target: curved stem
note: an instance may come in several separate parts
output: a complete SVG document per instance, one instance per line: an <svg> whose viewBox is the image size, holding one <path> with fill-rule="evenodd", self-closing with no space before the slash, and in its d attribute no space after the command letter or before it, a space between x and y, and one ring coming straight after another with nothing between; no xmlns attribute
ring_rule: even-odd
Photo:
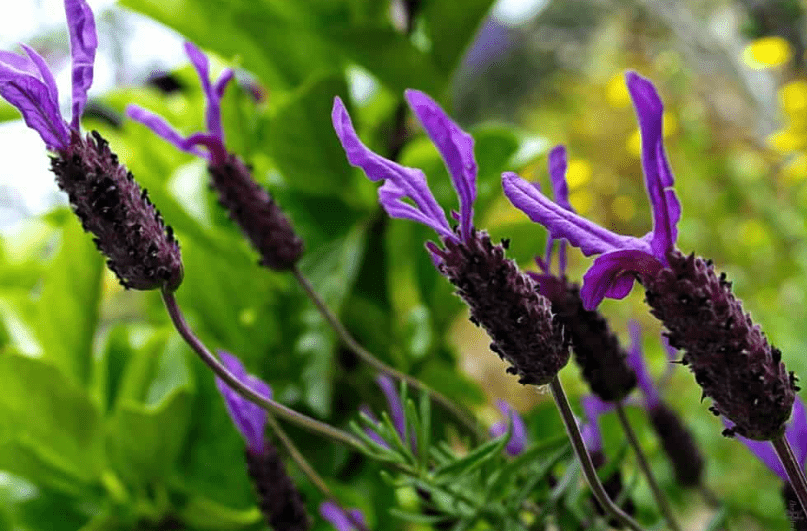
<svg viewBox="0 0 807 531"><path fill-rule="evenodd" d="M317 308L323 317L334 330L342 342L361 359L376 370L400 381L404 381L411 386L426 392L439 404L456 418L460 423L480 440L485 440L488 434L482 430L477 422L460 409L455 403L445 396L430 388L426 384L415 378L399 371L380 360L358 343L335 315L326 305L308 280L296 266L291 270L300 285Z"/></svg>
<svg viewBox="0 0 807 531"><path fill-rule="evenodd" d="M577 458L593 494L603 509L613 518L634 531L644 531L635 521L620 508L616 506L605 491L594 467L584 442L575 418L558 376L555 376L549 385Z"/></svg>
<svg viewBox="0 0 807 531"><path fill-rule="evenodd" d="M677 522L669 505L666 498L660 488L651 469L637 438L629 422L623 406L621 402L616 402L616 408L617 414L621 425L636 456L640 468L647 481L652 493L661 512L669 526L674 531L681 531L681 528Z"/></svg>
<svg viewBox="0 0 807 531"><path fill-rule="evenodd" d="M163 301L175 327L183 338L209 368L222 380L240 395L269 412L296 424L309 431L342 443L362 453L366 453L366 447L361 441L350 434L297 412L273 400L267 399L254 392L234 376L205 346L195 335L187 324L173 294L162 290Z"/></svg>
<svg viewBox="0 0 807 531"><path fill-rule="evenodd" d="M784 434L770 441L781 461L790 480L790 484L798 499L803 511L807 514L807 481L805 478L804 473L795 457L789 444Z"/></svg>
<svg viewBox="0 0 807 531"><path fill-rule="evenodd" d="M298 467L314 486L320 491L323 496L333 503L341 507L341 503L336 498L316 471L308 462L285 431L280 425L271 413L267 413L267 422L272 430L281 441L292 459ZM368 531L366 527L348 511L343 509L345 514L353 525L359 531Z"/></svg>

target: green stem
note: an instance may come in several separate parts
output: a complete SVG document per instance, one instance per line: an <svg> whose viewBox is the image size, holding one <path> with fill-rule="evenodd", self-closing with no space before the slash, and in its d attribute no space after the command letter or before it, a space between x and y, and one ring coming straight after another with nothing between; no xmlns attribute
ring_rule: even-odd
<svg viewBox="0 0 807 531"><path fill-rule="evenodd" d="M617 414L621 425L636 456L640 468L647 481L652 493L661 512L670 527L673 531L681 531L681 528L677 522L669 505L666 498L660 488L646 458L637 438L630 424L622 404L617 401L616 406Z"/></svg>
<svg viewBox="0 0 807 531"><path fill-rule="evenodd" d="M625 526L635 531L643 531L642 527L613 502L605 491L600 481L584 442L575 418L558 376L555 377L549 385L577 458L593 494L601 506L610 516Z"/></svg>
<svg viewBox="0 0 807 531"><path fill-rule="evenodd" d="M184 318L173 294L163 290L162 295L163 301L175 327L182 337L208 367L222 380L235 391L246 399L269 412L287 420L309 431L334 440L363 453L367 452L365 445L358 439L343 431L299 413L273 400L261 396L245 385L228 370L220 362L193 333Z"/></svg>
<svg viewBox="0 0 807 531"><path fill-rule="evenodd" d="M794 491L798 499L803 511L807 514L807 481L805 478L804 473L795 457L784 433L771 441L772 444L781 461L790 480L790 484Z"/></svg>
<svg viewBox="0 0 807 531"><path fill-rule="evenodd" d="M308 279L296 267L291 271L300 285L317 308L323 317L334 330L342 342L361 359L376 370L400 381L404 381L411 386L426 392L439 404L450 413L470 432L480 440L487 440L487 434L476 421L467 415L448 398L440 393L430 388L426 384L415 378L399 371L380 360L358 343L351 335L338 318L327 306L315 290Z"/></svg>

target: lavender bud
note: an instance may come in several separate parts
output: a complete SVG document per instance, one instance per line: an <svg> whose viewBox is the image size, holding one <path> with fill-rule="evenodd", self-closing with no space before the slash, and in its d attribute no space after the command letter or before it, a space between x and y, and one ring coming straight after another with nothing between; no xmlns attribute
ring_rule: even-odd
<svg viewBox="0 0 807 531"><path fill-rule="evenodd" d="M276 531L305 531L311 528L310 521L300 493L286 472L285 467L276 449L270 442L265 441L262 453L254 452L247 447L245 454L248 474L252 478L259 500L259 506L266 519L267 523Z"/></svg>
<svg viewBox="0 0 807 531"><path fill-rule="evenodd" d="M661 403L648 411L653 428L662 443L662 447L669 459L673 469L676 480L682 487L697 487L701 482L705 464L704 458L697 445L692 434L682 422L678 415L664 404Z"/></svg>
<svg viewBox="0 0 807 531"><path fill-rule="evenodd" d="M226 160L220 164L212 164L208 167L212 180L212 185L218 193L221 205L228 210L231 218L236 222L261 256L260 264L277 271L286 271L293 268L303 252L303 242L294 231L289 220L271 196L253 180L250 169L236 156L228 153Z"/></svg>
<svg viewBox="0 0 807 531"><path fill-rule="evenodd" d="M627 353L622 349L616 336L609 328L607 320L596 310L589 311L585 309L580 294L580 289L577 284L568 282L565 276L557 277L550 275L531 275L539 284L540 293L551 302L553 311L570 338L575 360L582 372L583 377L597 397L606 402L620 401L632 391L637 382L635 372L627 365Z"/></svg>
<svg viewBox="0 0 807 531"><path fill-rule="evenodd" d="M520 384L547 385L568 362L569 351L560 326L553 316L548 301L538 293L534 282L526 275L520 272L513 261L505 258L503 245L492 245L487 232L474 231L465 241L457 241L447 238L443 240L445 251L438 251L440 259L439 269L457 288L457 293L470 308L472 322L484 328L493 340L489 348L513 365L506 371L520 376Z"/></svg>
<svg viewBox="0 0 807 531"><path fill-rule="evenodd" d="M657 274L642 277L651 311L666 327L671 347L685 350L682 363L690 366L697 382L703 389L703 395L713 399L712 412L725 416L737 426L723 431L728 437L736 433L750 439L769 440L782 434L798 389L792 372L788 373L781 359L781 352L769 344L760 329L743 310L741 303L731 292L731 283L727 281L724 274L717 276L711 263L693 255L686 257L677 250L667 253L669 265Z"/></svg>
<svg viewBox="0 0 807 531"><path fill-rule="evenodd" d="M173 291L181 284L183 273L179 245L170 226L165 225L160 214L124 166L120 164L116 155L110 151L108 143L95 131L84 139L75 131L71 131L71 140L65 149L59 149L51 161L51 169L61 190L67 193L73 210L80 220L85 231L93 233L96 246L108 259L106 264L117 276L124 287L142 290L161 288Z"/></svg>

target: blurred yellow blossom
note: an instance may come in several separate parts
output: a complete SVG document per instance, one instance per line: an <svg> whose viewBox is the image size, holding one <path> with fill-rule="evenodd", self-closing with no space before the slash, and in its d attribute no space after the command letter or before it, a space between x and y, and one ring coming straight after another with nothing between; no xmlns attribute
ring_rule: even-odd
<svg viewBox="0 0 807 531"><path fill-rule="evenodd" d="M631 104L630 96L628 92L623 74L619 73L610 78L606 86L606 97L608 104L615 108L622 108L627 107Z"/></svg>
<svg viewBox="0 0 807 531"><path fill-rule="evenodd" d="M590 211L594 201L591 192L583 188L570 193L569 200L572 206L579 214L584 215Z"/></svg>
<svg viewBox="0 0 807 531"><path fill-rule="evenodd" d="M620 195L615 198L612 203L612 213L619 219L626 222L631 220L634 216L636 210L634 201L631 197L624 195Z"/></svg>
<svg viewBox="0 0 807 531"><path fill-rule="evenodd" d="M795 115L802 115L807 109L807 81L801 80L795 80L784 85L779 91L779 96L783 112L792 118Z"/></svg>
<svg viewBox="0 0 807 531"><path fill-rule="evenodd" d="M571 159L568 163L566 178L569 188L573 190L587 183L591 180L593 173L592 165L587 161L583 159Z"/></svg>
<svg viewBox="0 0 807 531"><path fill-rule="evenodd" d="M789 153L797 150L803 147L805 138L803 133L792 129L788 128L776 132L770 135L767 140L769 145L775 150L781 153Z"/></svg>
<svg viewBox="0 0 807 531"><path fill-rule="evenodd" d="M755 69L761 69L781 66L789 61L792 57L792 50L790 45L784 38L777 36L768 36L754 40L744 49L742 57L744 62L747 67Z"/></svg>

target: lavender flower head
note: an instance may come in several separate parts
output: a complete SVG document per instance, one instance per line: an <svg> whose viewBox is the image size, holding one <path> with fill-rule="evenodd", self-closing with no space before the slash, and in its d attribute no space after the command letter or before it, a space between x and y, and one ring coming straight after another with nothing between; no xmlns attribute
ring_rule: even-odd
<svg viewBox="0 0 807 531"><path fill-rule="evenodd" d="M68 123L60 113L58 92L54 77L43 58L27 45L22 45L26 57L0 50L0 95L20 111L26 124L38 133L48 149L53 152L51 167L59 187L68 194L69 200L85 231L93 233L96 246L108 258L107 265L117 275L123 287L144 290L159 288L174 291L181 282L183 274L179 247L170 227L165 226L161 216L124 166L120 165L117 157L99 133L81 137L79 122L87 102L87 92L92 83L95 54L98 44L93 14L85 0L64 0L69 33L72 62L72 119Z"/></svg>
<svg viewBox="0 0 807 531"><path fill-rule="evenodd" d="M569 354L560 329L554 321L547 301L536 292L533 281L519 271L514 263L504 257L504 246L492 244L488 234L473 227L473 205L476 195L477 166L474 157L472 137L460 129L432 99L419 91L406 90L406 99L442 157L459 198L458 231L452 229L443 210L432 195L422 170L402 166L371 151L359 139L344 105L339 98L335 99L332 115L333 125L351 164L362 169L372 181L385 181L378 191L380 204L391 217L416 221L435 229L443 244L442 249L432 242L426 243L437 269L457 287L457 292L470 308L472 322L485 328L492 340L491 349L513 365L507 371L519 375L521 384L547 384L567 362Z"/></svg>
<svg viewBox="0 0 807 531"><path fill-rule="evenodd" d="M237 429L246 442L245 458L247 465L247 471L254 484L260 508L270 526L274 529L282 529L292 531L304 531L310 529L310 522L300 493L289 476L275 446L264 435L268 414L259 406L247 400L226 384L223 380L216 378L216 385L224 399L227 410ZM267 399L272 399L272 391L268 384L247 372L238 358L224 351L217 351L220 359L229 372L254 392Z"/></svg>
<svg viewBox="0 0 807 531"><path fill-rule="evenodd" d="M550 201L534 186L512 173L505 173L502 178L505 193L513 204L535 221L545 226L553 238L565 238L587 256L599 255L585 275L580 295L587 309L594 309L604 297L623 298L628 294L637 278L644 287L651 312L665 325L671 346L685 351L681 363L689 365L705 395L713 399L712 410L731 419L736 425L726 435L738 434L757 440L769 440L779 436L790 413L796 390L795 377L784 368L779 350L771 346L731 291L731 285L722 273L718 278L711 262L692 255L686 257L675 246L681 209L673 188L673 177L662 144L662 125L663 105L653 84L632 71L626 75L627 85L638 117L642 142L642 163L646 187L653 211L653 230L642 238L616 234Z"/></svg>
<svg viewBox="0 0 807 531"><path fill-rule="evenodd" d="M193 43L185 42L185 50L200 79L206 100L205 124L208 132L197 132L185 137L161 117L136 105L129 105L126 110L127 116L145 125L158 135L179 149L197 155L207 161L213 187L217 192L220 202L261 255L261 264L274 270L285 271L293 268L303 252L303 242L295 233L289 220L271 196L253 180L250 168L237 156L226 149L221 114L221 100L228 85L235 75L231 69L225 69L215 82L211 82L209 60Z"/></svg>
<svg viewBox="0 0 807 531"><path fill-rule="evenodd" d="M334 503L329 501L320 504L319 509L321 516L330 523L334 527L336 531L359 531L351 519L366 527L366 522L363 513L357 509L353 509L349 510L349 514L343 509Z"/></svg>
<svg viewBox="0 0 807 531"><path fill-rule="evenodd" d="M505 420L495 422L490 428L490 435L495 438L504 435L508 430L510 424L512 424L512 431L510 439L505 447L506 453L511 456L516 456L520 454L524 451L527 441L526 427L523 419L519 413L507 402L503 400L497 400L497 406Z"/></svg>

